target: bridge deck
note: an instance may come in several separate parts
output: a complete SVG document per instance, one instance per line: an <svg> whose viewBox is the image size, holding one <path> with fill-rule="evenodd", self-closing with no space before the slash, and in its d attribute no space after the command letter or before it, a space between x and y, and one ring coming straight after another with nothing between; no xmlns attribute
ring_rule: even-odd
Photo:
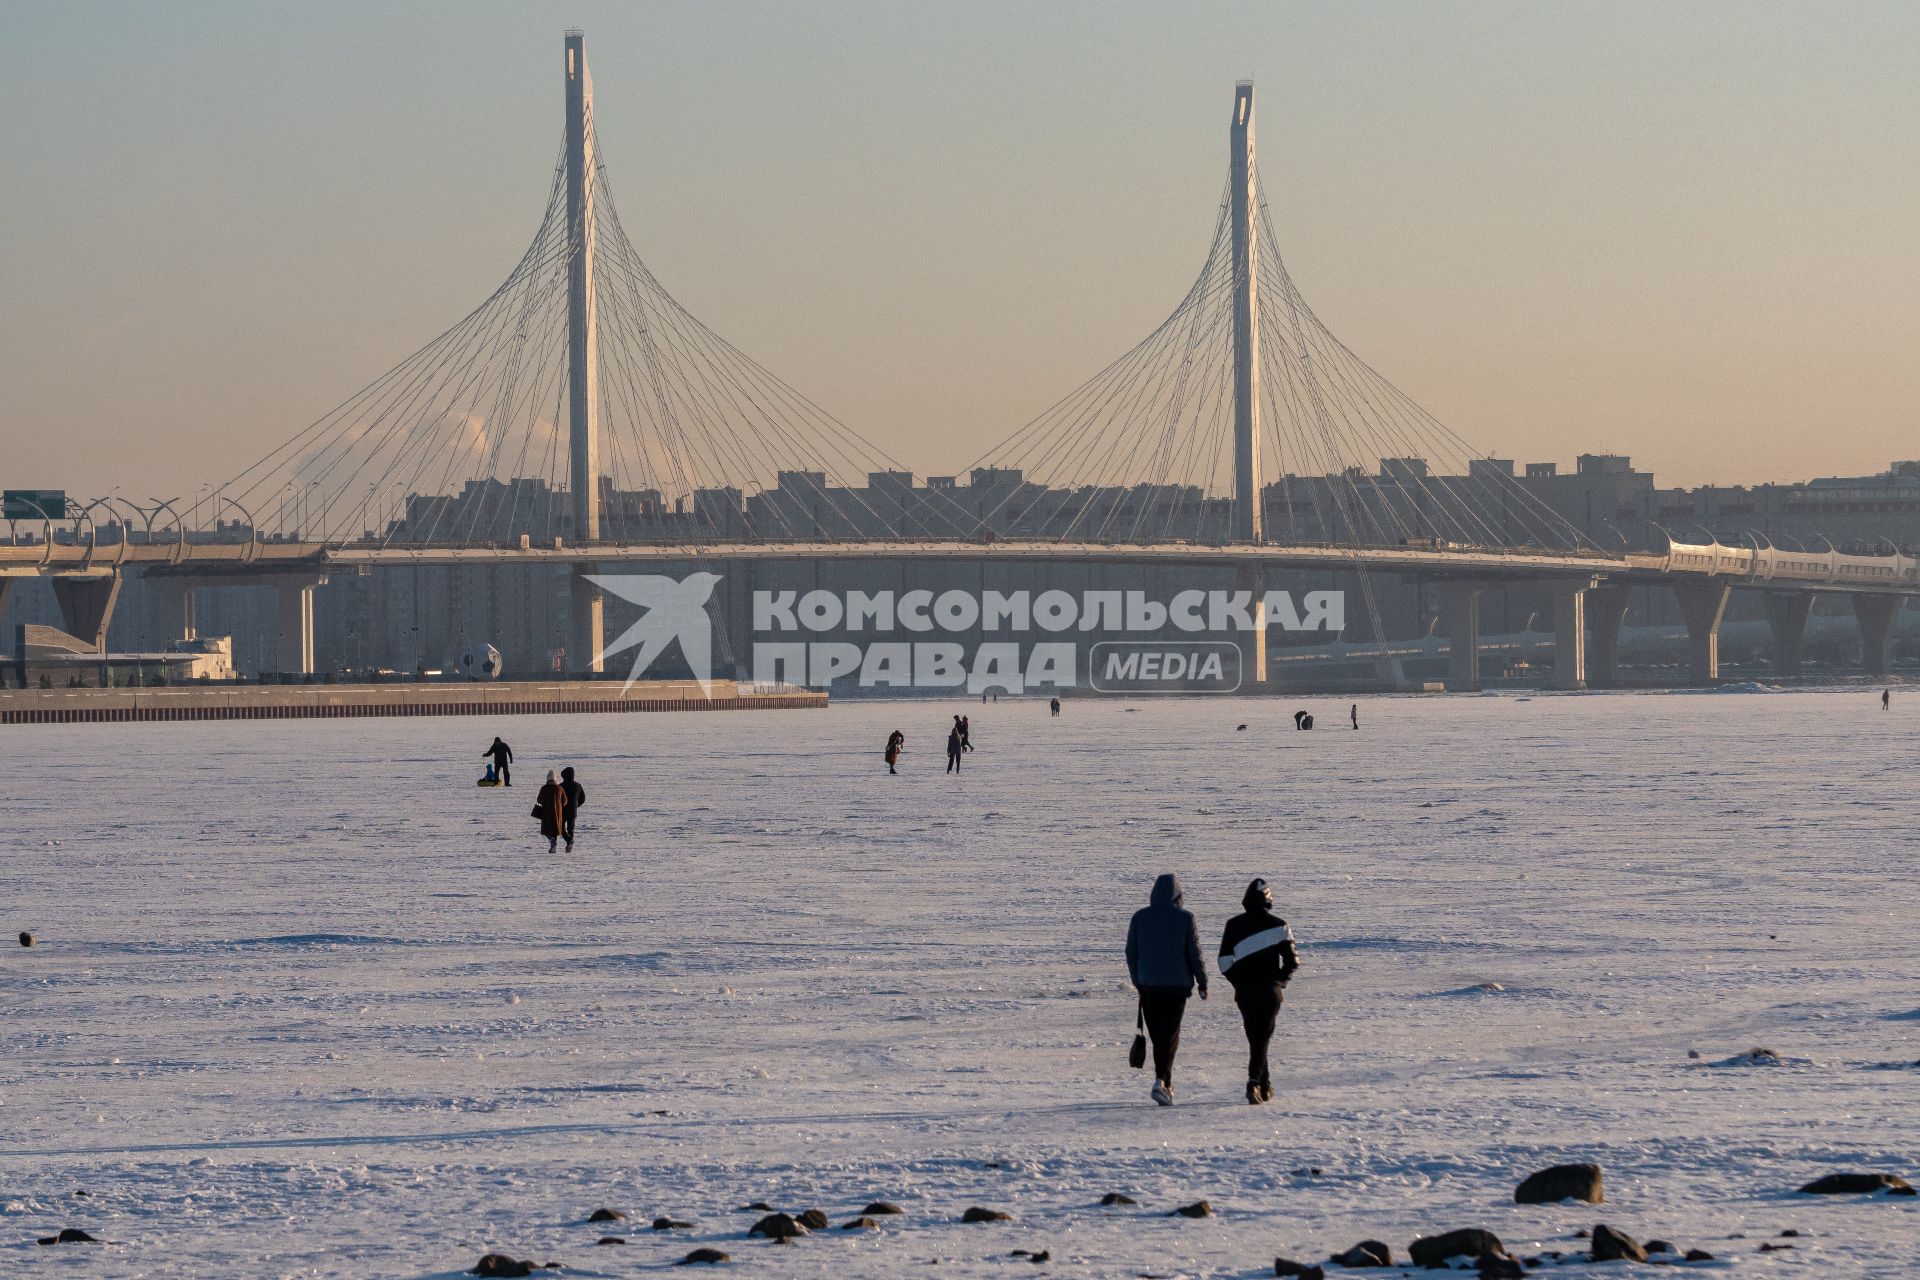
<svg viewBox="0 0 1920 1280"><path fill-rule="evenodd" d="M380 566L591 565L665 565L720 561L899 560L1261 566L1279 569L1357 570L1494 581L1595 578L1634 582L1723 579L1739 581L1741 577L1669 566L1664 555L1638 552L1615 556L1594 552L1566 553L1543 549L1348 547L1320 545L1071 542L1009 539L990 542L955 540L736 542L732 543L611 543L528 547L480 545L370 545L287 542L52 544L0 545L0 577L102 575L127 566L173 574L223 576L356 570ZM1912 594L1911 586L1775 577L1764 583L1774 589Z"/></svg>

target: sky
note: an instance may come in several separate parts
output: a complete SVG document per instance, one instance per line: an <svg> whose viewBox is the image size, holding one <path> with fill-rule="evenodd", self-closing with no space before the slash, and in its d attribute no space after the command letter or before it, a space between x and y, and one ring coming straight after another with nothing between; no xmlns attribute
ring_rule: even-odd
<svg viewBox="0 0 1920 1280"><path fill-rule="evenodd" d="M948 473L984 452L1149 333L1176 305L1205 258L1224 176L1234 81L1256 80L1261 173L1290 271L1317 312L1349 346L1484 453L1568 464L1577 452L1624 452L1666 484L1743 483L1874 472L1920 453L1920 163L1920 6L1909 3L1533 2L1164 3L1003 0L623 3L10 3L0 19L0 352L0 485L168 498L235 474L459 319L504 279L536 230L560 140L563 30L586 29L599 145L628 230L658 277L691 312L918 473Z"/></svg>

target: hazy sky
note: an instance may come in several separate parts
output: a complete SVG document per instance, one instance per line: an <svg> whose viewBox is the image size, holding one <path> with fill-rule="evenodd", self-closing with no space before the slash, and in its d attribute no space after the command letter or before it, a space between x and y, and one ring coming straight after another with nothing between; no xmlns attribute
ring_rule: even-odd
<svg viewBox="0 0 1920 1280"><path fill-rule="evenodd" d="M562 30L586 28L600 144L626 225L659 277L694 313L918 472L947 472L969 461L1144 336L1174 307L1204 258L1222 184L1233 81L1257 80L1261 169L1291 271L1319 313L1346 342L1472 443L1522 460L1622 451L1672 484L1866 473L1920 453L1920 4L1888 3L1167 3L855 0L755 3L97 4L8 0L0 20L0 484L169 496L233 474L459 318L504 278L535 230L560 138Z"/></svg>

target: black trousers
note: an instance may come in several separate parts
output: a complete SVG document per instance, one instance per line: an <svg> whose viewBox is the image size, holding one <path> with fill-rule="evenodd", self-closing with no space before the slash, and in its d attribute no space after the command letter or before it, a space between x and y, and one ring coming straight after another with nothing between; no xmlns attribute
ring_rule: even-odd
<svg viewBox="0 0 1920 1280"><path fill-rule="evenodd" d="M1171 1084L1173 1076L1173 1067L1178 1048L1180 1027L1190 994L1184 989L1142 987L1140 991L1140 1000L1151 1048L1156 1079Z"/></svg>
<svg viewBox="0 0 1920 1280"><path fill-rule="evenodd" d="M1270 1085L1268 1053L1283 995L1278 987L1236 991L1236 1002L1242 1016L1249 1047L1248 1080Z"/></svg>
<svg viewBox="0 0 1920 1280"><path fill-rule="evenodd" d="M510 786L510 764L504 761L496 761L497 769L497 774L502 785Z"/></svg>

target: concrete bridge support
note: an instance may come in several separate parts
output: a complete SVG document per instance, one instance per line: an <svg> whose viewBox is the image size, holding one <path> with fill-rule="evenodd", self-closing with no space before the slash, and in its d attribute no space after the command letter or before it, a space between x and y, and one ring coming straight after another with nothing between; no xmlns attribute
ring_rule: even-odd
<svg viewBox="0 0 1920 1280"><path fill-rule="evenodd" d="M1448 642L1449 662L1446 687L1449 692L1475 692L1480 690L1479 641L1480 632L1479 603L1485 585L1473 582L1448 581L1440 587L1441 621Z"/></svg>
<svg viewBox="0 0 1920 1280"><path fill-rule="evenodd" d="M1260 566L1242 565L1236 569L1235 590L1251 592L1253 614L1256 624L1251 631L1239 632L1236 640L1240 653L1240 692L1249 693L1265 691L1270 683L1267 636L1263 605L1267 584L1266 573Z"/></svg>
<svg viewBox="0 0 1920 1280"><path fill-rule="evenodd" d="M585 574L598 572L597 566L581 565L569 575L569 596L570 618L567 649L567 668L570 673L601 673L604 669L604 601L599 587L586 579Z"/></svg>
<svg viewBox="0 0 1920 1280"><path fill-rule="evenodd" d="M314 589L322 579L307 578L275 582L278 629L275 666L279 672L290 674L312 674L315 666L313 631L314 615Z"/></svg>
<svg viewBox="0 0 1920 1280"><path fill-rule="evenodd" d="M1716 580L1696 585L1676 585L1675 591L1688 632L1689 668L1689 685L1712 686L1719 678L1719 630L1731 589L1725 582Z"/></svg>
<svg viewBox="0 0 1920 1280"><path fill-rule="evenodd" d="M56 576L51 579L51 584L63 621L63 627L70 634L91 644L96 651L105 652L110 621L122 582L118 570L110 574L90 577Z"/></svg>
<svg viewBox="0 0 1920 1280"><path fill-rule="evenodd" d="M1853 604L1862 639L1862 665L1869 677L1882 678L1888 675L1891 667L1891 644L1895 622L1904 603L1904 596L1861 594L1853 595Z"/></svg>
<svg viewBox="0 0 1920 1280"><path fill-rule="evenodd" d="M191 640L197 637L195 610L195 589L186 579L179 577L150 578L146 580L157 587L160 605L163 635L169 640Z"/></svg>
<svg viewBox="0 0 1920 1280"><path fill-rule="evenodd" d="M1801 674L1806 626L1814 600L1813 592L1765 592L1765 605L1772 643L1772 662L1775 673L1784 676L1797 676Z"/></svg>
<svg viewBox="0 0 1920 1280"><path fill-rule="evenodd" d="M15 580L9 577L0 577L0 619L4 619L6 605Z"/></svg>
<svg viewBox="0 0 1920 1280"><path fill-rule="evenodd" d="M1592 580L1584 582L1556 582L1553 587L1553 604L1555 687L1564 690L1585 690L1588 686L1588 643L1585 617L1587 597L1593 586Z"/></svg>
<svg viewBox="0 0 1920 1280"><path fill-rule="evenodd" d="M753 679L752 662L753 633L752 624L752 603L754 587L754 565L752 561L737 560L724 563L723 583L720 589L724 626L733 665L734 679L747 683ZM716 652L716 676L720 655Z"/></svg>
<svg viewBox="0 0 1920 1280"><path fill-rule="evenodd" d="M1629 588L1621 583L1596 588L1587 594L1583 607L1590 636L1587 668L1589 686L1598 688L1613 687L1618 683L1618 649L1621 630L1630 601Z"/></svg>

